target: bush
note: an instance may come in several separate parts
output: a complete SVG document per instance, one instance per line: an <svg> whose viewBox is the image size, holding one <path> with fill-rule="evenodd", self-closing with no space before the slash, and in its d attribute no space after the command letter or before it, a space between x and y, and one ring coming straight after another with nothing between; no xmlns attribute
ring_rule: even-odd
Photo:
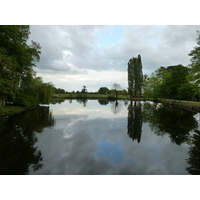
<svg viewBox="0 0 200 200"><path fill-rule="evenodd" d="M21 94L17 96L14 102L15 105L25 106L27 107L36 106L37 104L33 97L27 95L23 93L21 93Z"/></svg>

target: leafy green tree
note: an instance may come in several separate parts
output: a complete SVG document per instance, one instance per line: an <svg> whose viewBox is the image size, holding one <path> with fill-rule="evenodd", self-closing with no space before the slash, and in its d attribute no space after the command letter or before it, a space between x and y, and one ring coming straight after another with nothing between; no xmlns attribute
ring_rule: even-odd
<svg viewBox="0 0 200 200"><path fill-rule="evenodd" d="M159 96L159 86L161 83L158 77L156 77L154 73L152 73L151 77L148 78L144 83L144 84L143 88L145 97L156 98L160 97Z"/></svg>
<svg viewBox="0 0 200 200"><path fill-rule="evenodd" d="M179 88L180 88L182 84L188 83L187 76L189 73L188 68L181 65L177 65L175 66L170 67L172 68L168 68L169 72L170 72L168 76L166 78L164 83L165 85L166 91L170 98L174 98L175 99L180 98Z"/></svg>
<svg viewBox="0 0 200 200"><path fill-rule="evenodd" d="M67 92L63 89L59 88L55 88L54 90L54 94L65 94Z"/></svg>
<svg viewBox="0 0 200 200"><path fill-rule="evenodd" d="M106 87L101 87L100 89L99 87L98 93L101 94L108 94L109 93L109 89Z"/></svg>
<svg viewBox="0 0 200 200"><path fill-rule="evenodd" d="M198 93L198 89L195 84L191 83L185 83L181 85L178 90L179 90L179 97L182 99L190 100L189 99L193 100L193 99L195 95L196 94Z"/></svg>
<svg viewBox="0 0 200 200"><path fill-rule="evenodd" d="M165 99L168 95L166 90L166 86L165 81L167 76L169 76L169 71L164 67L160 67L160 68L156 70L152 73L150 77L149 77L146 75L144 75L144 79L143 90L145 97L150 97L156 99L160 97L165 97Z"/></svg>
<svg viewBox="0 0 200 200"><path fill-rule="evenodd" d="M31 45L28 45L27 43L30 33L30 26L26 25L3 25L1 26L0 27L0 54L4 55L11 59L13 64L16 66L16 71L20 74L21 78L26 77L27 73L29 73L33 66L35 66L35 63L39 61L41 52L40 50L41 48L39 44L33 41L31 41Z"/></svg>
<svg viewBox="0 0 200 200"><path fill-rule="evenodd" d="M191 64L188 66L190 67L191 77L190 77L192 81L196 83L197 84L199 84L200 82L200 31L197 31L198 36L197 37L196 42L197 40L197 44L194 48L188 55L191 56L191 60L190 58Z"/></svg>
<svg viewBox="0 0 200 200"><path fill-rule="evenodd" d="M131 97L139 95L141 95L142 92L143 80L142 64L141 57L139 54L138 57L133 58L129 60L128 65L128 91Z"/></svg>
<svg viewBox="0 0 200 200"><path fill-rule="evenodd" d="M21 89L20 87L19 92L14 102L15 102L15 104L27 106L35 106L39 104L49 104L54 91L54 87L52 83L44 83L41 77L35 77L35 78L30 76L28 82L27 80L28 84L22 85L21 84ZM24 83L26 83L25 81Z"/></svg>
<svg viewBox="0 0 200 200"><path fill-rule="evenodd" d="M27 44L30 32L30 27L27 25L1 25L0 28L0 72L1 76L0 87L0 95L4 95L5 98L11 97L13 100L18 92L18 86L24 85L28 85L28 79L35 74L32 68L35 64L40 58L41 48L39 44L33 41L32 40L30 45Z"/></svg>
<svg viewBox="0 0 200 200"><path fill-rule="evenodd" d="M18 87L19 76L21 76L15 70L15 65L13 64L11 59L4 55L1 55L0 53L0 99L7 99L7 97L9 97L14 98L16 95Z"/></svg>
<svg viewBox="0 0 200 200"><path fill-rule="evenodd" d="M193 83L189 83L188 78L189 72L188 68L181 65L177 65L175 66L170 66L166 68L162 67L161 67L151 74L151 76L144 81L144 95L148 97L157 98L171 98L175 99L179 98L192 98L196 93L196 88Z"/></svg>

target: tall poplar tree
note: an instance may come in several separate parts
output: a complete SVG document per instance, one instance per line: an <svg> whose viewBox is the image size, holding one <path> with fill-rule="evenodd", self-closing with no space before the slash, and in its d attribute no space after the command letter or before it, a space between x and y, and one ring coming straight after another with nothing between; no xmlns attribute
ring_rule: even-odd
<svg viewBox="0 0 200 200"><path fill-rule="evenodd" d="M133 57L133 58L129 60L128 65L128 91L131 97L139 95L143 94L142 93L143 78L142 65L141 57L139 54L138 57Z"/></svg>

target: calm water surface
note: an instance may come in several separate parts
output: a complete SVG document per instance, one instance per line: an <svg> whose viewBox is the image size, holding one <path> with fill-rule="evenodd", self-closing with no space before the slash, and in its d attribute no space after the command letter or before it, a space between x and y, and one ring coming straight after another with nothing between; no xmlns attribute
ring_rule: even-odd
<svg viewBox="0 0 200 200"><path fill-rule="evenodd" d="M1 119L0 130L1 151L0 160L1 158L0 170L1 174L62 175L90 175L94 174L105 175L119 174L130 175L172 175L199 174L200 168L200 145L199 114L150 102L135 102L125 101L109 102L105 100L90 100L86 101L76 100L66 100L62 102L52 104L48 107L41 107L36 109L13 117Z"/></svg>

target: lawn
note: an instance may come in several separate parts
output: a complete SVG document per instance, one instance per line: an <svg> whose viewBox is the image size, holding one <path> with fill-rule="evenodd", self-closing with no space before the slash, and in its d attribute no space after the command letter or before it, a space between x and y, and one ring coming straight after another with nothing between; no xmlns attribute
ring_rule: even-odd
<svg viewBox="0 0 200 200"><path fill-rule="evenodd" d="M81 98L88 99L106 99L110 98L115 99L115 96L114 95L98 94L89 94L91 93L83 94L75 94L69 93L71 94L53 94L53 98L60 98L75 99ZM122 95L118 95L118 99L129 99L129 96Z"/></svg>

